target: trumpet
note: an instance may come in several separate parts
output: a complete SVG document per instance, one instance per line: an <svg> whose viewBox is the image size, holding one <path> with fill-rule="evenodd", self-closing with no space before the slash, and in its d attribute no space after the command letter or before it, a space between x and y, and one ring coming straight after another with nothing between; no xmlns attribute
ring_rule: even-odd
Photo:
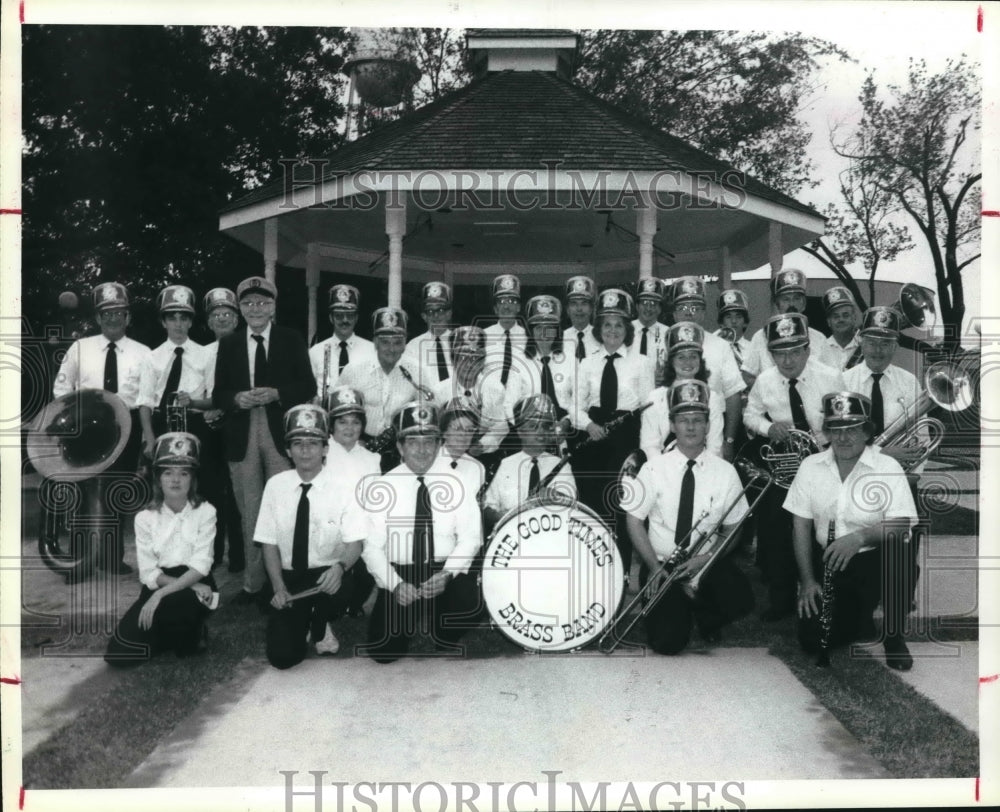
<svg viewBox="0 0 1000 812"><path fill-rule="evenodd" d="M968 374L957 365L948 361L940 361L930 365L925 371L923 378L924 388L912 405L904 406L902 414L887 427L873 442L883 448L921 448L920 457L903 464L904 471L908 473L926 461L939 446L944 436L944 425L940 420L926 415L934 405L950 412L961 412L969 407L973 400L972 389Z"/></svg>
<svg viewBox="0 0 1000 812"><path fill-rule="evenodd" d="M751 489L761 487L744 515L725 537L711 548L708 559L695 575L685 586L685 591L692 595L699 589L702 579L710 570L721 556L731 548L748 516L753 512L774 481L770 474L744 460L737 460L736 467L748 482L740 493L726 508L720 518L712 528L693 541L700 526L708 515L707 511L703 512L658 571L666 575L657 582L653 572L643 588L624 608L598 641L598 648L603 653L610 654L622 643L638 622L648 615L672 586L685 576L678 572L680 565L705 551L724 525L727 518Z"/></svg>

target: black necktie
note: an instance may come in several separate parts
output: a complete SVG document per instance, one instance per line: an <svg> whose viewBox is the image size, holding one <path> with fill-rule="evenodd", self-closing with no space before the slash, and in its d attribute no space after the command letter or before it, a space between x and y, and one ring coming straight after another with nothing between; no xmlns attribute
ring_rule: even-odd
<svg viewBox="0 0 1000 812"><path fill-rule="evenodd" d="M643 327L640 348L640 355L647 355L647 349L648 327Z"/></svg>
<svg viewBox="0 0 1000 812"><path fill-rule="evenodd" d="M413 546L413 563L416 567L416 580L418 584L423 583L431 576L431 567L434 557L433 518L429 492L423 476L417 476L418 484L415 512Z"/></svg>
<svg viewBox="0 0 1000 812"><path fill-rule="evenodd" d="M309 516L310 503L308 497L308 491L312 487L312 483L301 483L302 490L298 504L293 534L292 561L292 571L302 571L308 569Z"/></svg>
<svg viewBox="0 0 1000 812"><path fill-rule="evenodd" d="M264 340L263 336L254 334L252 337L257 344L255 353L254 374L254 387L261 387L266 385L267 373L267 358L264 346Z"/></svg>
<svg viewBox="0 0 1000 812"><path fill-rule="evenodd" d="M550 356L546 356L541 359L542 368L541 375L541 394L548 396L552 400L553 404L558 405L558 401L555 394L554 382L549 365L551 359Z"/></svg>
<svg viewBox="0 0 1000 812"><path fill-rule="evenodd" d="M117 362L116 345L114 342L110 342L107 349L107 353L105 363L103 389L112 393L118 393L118 387Z"/></svg>
<svg viewBox="0 0 1000 812"><path fill-rule="evenodd" d="M343 372L343 369L349 364L349 359L346 341L340 341L339 344L340 350L338 362L338 375Z"/></svg>
<svg viewBox="0 0 1000 812"><path fill-rule="evenodd" d="M435 336L436 354L436 364L439 381L446 380L449 376L446 359L440 335Z"/></svg>
<svg viewBox="0 0 1000 812"><path fill-rule="evenodd" d="M600 408L609 416L617 409L618 389L618 380L616 371L614 366L614 362L619 357L615 354L606 356L605 368L602 375L600 387Z"/></svg>
<svg viewBox="0 0 1000 812"><path fill-rule="evenodd" d="M687 463L687 469L684 474L682 480L677 518L674 537L675 545L680 545L691 530L693 515L693 509L695 485L695 477L693 471L695 460L689 459ZM691 540L687 540L684 544L686 548Z"/></svg>
<svg viewBox="0 0 1000 812"><path fill-rule="evenodd" d="M505 329L505 340L501 381L502 385L506 385L508 380L512 358L512 351L510 331Z"/></svg>
<svg viewBox="0 0 1000 812"><path fill-rule="evenodd" d="M537 457L532 457L532 463L529 475L528 494L530 497L537 490L540 480L540 472Z"/></svg>
<svg viewBox="0 0 1000 812"><path fill-rule="evenodd" d="M178 390L180 381L182 364L182 356L184 351L182 347L176 347L174 350L174 357L160 401L160 409L164 408L171 402L170 397Z"/></svg>
<svg viewBox="0 0 1000 812"><path fill-rule="evenodd" d="M884 430L884 403L883 396L880 385L880 381L884 373L872 373L871 408L871 418L874 425L874 432L875 436L881 435Z"/></svg>
<svg viewBox="0 0 1000 812"><path fill-rule="evenodd" d="M580 361L584 359L586 354L584 340L584 335L582 331L577 332L576 360Z"/></svg>
<svg viewBox="0 0 1000 812"><path fill-rule="evenodd" d="M737 363L738 367L742 366L742 351L739 344L738 340L735 338L731 346L732 346L733 353Z"/></svg>
<svg viewBox="0 0 1000 812"><path fill-rule="evenodd" d="M810 428L801 396L797 390L798 379L790 379L788 384L789 388L789 399L794 428L801 431L809 432Z"/></svg>
<svg viewBox="0 0 1000 812"><path fill-rule="evenodd" d="M464 392L464 396L467 397L471 398L473 393L470 389L465 389Z"/></svg>
<svg viewBox="0 0 1000 812"><path fill-rule="evenodd" d="M450 463L451 468L453 469L457 469L458 464L457 460L453 459Z"/></svg>

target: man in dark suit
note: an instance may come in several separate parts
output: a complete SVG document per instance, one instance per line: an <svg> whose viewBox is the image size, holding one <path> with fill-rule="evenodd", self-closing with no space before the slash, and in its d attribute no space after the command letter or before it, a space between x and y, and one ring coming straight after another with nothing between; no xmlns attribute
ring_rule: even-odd
<svg viewBox="0 0 1000 812"><path fill-rule="evenodd" d="M283 415L290 407L310 401L317 392L304 338L297 331L272 324L277 292L273 283L263 277L251 277L242 281L237 289L237 298L246 326L219 340L212 404L228 413L224 427L228 461L236 500L240 510L245 546L244 592L236 599L240 603L249 603L258 598L267 582L261 550L252 542L265 483L271 476L292 467L284 452Z"/></svg>

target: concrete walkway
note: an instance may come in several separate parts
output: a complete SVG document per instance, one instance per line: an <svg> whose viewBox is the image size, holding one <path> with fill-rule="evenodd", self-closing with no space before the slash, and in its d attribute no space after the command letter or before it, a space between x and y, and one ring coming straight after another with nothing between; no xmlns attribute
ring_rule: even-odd
<svg viewBox="0 0 1000 812"><path fill-rule="evenodd" d="M743 779L818 779L887 777L882 768L782 664L763 650L724 648L677 657L530 656L488 660L406 660L381 668L364 659L311 659L284 673L257 662L246 665L260 670L235 703L224 704L213 696L204 704L205 712L176 731L130 776L127 787L232 786L272 786L284 782L279 770L328 770L330 781L514 781L540 779L542 770L561 770L560 780L652 781L680 775L691 781L736 775Z"/></svg>

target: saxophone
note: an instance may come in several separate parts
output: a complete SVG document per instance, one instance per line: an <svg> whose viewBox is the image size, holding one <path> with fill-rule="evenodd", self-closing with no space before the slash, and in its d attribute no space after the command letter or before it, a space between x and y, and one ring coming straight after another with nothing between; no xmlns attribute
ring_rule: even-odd
<svg viewBox="0 0 1000 812"><path fill-rule="evenodd" d="M833 625L834 601L834 573L831 565L825 564L822 583L822 605L820 619L820 651L816 665L820 667L828 667L830 663L829 654ZM827 539L827 549L836 539L836 520L830 520Z"/></svg>
<svg viewBox="0 0 1000 812"><path fill-rule="evenodd" d="M400 364L398 368L403 376L420 394L426 401L433 401L435 398L434 394L429 387L423 386L416 382L412 375L407 368Z"/></svg>

